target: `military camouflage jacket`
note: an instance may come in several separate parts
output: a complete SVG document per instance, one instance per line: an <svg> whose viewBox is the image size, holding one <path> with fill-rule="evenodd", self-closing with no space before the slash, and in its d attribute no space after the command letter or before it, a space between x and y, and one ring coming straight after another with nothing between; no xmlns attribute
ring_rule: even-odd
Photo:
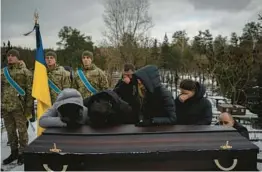
<svg viewBox="0 0 262 172"><path fill-rule="evenodd" d="M11 77L25 92L27 94L24 96L17 96L19 95L17 91L11 86L5 77L3 71L3 69L1 69L1 107L3 112L3 116L7 112L20 111L26 114L31 114L33 102L33 99L31 95L32 89L32 74L26 67L23 63L19 63L21 64L8 65L8 70Z"/></svg>
<svg viewBox="0 0 262 172"><path fill-rule="evenodd" d="M83 69L83 74L84 72L85 76L90 83L97 91L101 91L107 89L108 87L108 82L107 78L105 74L101 69L97 67L93 64L92 65L90 69ZM92 94L85 86L80 78L77 73L76 71L74 75L74 80L73 87L80 92L83 98L87 98L91 96Z"/></svg>
<svg viewBox="0 0 262 172"><path fill-rule="evenodd" d="M48 77L61 91L66 88L70 88L71 86L70 73L63 68L65 67L59 66L57 65L54 69L50 70L49 68L47 72L48 76ZM51 100L52 104L54 103L58 95L56 92L49 87L51 96Z"/></svg>

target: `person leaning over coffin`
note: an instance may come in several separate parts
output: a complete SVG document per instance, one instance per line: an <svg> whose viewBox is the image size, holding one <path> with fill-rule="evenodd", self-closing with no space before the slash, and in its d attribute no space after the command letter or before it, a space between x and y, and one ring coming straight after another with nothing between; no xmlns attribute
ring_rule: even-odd
<svg viewBox="0 0 262 172"><path fill-rule="evenodd" d="M87 123L88 119L87 113L87 109L83 104L83 99L80 93L76 90L71 88L68 88L61 91L52 107L47 110L41 117L39 121L39 125L43 128L54 127L79 127Z"/></svg>
<svg viewBox="0 0 262 172"><path fill-rule="evenodd" d="M124 84L119 85L114 88L114 91L125 101L131 105L132 109L132 113L134 116L134 122L138 126L158 125L171 124L175 124L176 120L175 104L171 92L162 86L160 79L159 71L157 67L153 65L148 65L136 71L132 76L132 78L123 78ZM125 88L127 84L132 84L132 89L127 92Z"/></svg>
<svg viewBox="0 0 262 172"><path fill-rule="evenodd" d="M121 99L113 90L106 90L98 93L88 98L84 99L84 104L88 109L88 118L89 116L88 125L89 125L93 127L103 127L119 125L124 124L132 124L132 118L131 113L132 109L130 105L126 102Z"/></svg>
<svg viewBox="0 0 262 172"><path fill-rule="evenodd" d="M187 79L182 81L181 80L180 86L181 94L175 99L177 122L178 125L210 125L212 121L212 106L209 100L204 97L205 92L206 90L204 86L199 83L192 80Z"/></svg>
<svg viewBox="0 0 262 172"><path fill-rule="evenodd" d="M248 139L249 139L249 134L247 128L242 125L233 119L232 115L227 112L224 112L220 114L218 120L220 121L214 125L221 125L235 128L242 136Z"/></svg>

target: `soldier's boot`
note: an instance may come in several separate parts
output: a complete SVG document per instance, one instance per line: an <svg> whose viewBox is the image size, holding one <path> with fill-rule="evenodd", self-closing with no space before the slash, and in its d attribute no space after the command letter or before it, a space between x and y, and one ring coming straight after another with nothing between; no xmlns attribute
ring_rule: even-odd
<svg viewBox="0 0 262 172"><path fill-rule="evenodd" d="M24 158L23 154L19 154L18 157L17 164L20 165L24 164Z"/></svg>
<svg viewBox="0 0 262 172"><path fill-rule="evenodd" d="M6 165L11 163L17 159L18 157L18 150L16 149L17 150L12 150L11 153L11 155L7 158L3 160L3 165Z"/></svg>

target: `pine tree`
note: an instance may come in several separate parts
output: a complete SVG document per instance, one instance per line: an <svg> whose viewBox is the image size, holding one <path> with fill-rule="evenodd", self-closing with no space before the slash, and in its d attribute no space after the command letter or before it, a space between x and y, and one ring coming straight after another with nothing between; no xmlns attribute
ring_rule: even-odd
<svg viewBox="0 0 262 172"><path fill-rule="evenodd" d="M151 50L151 59L150 63L153 64L159 65L159 57L160 53L159 55L158 40L156 39L155 38L152 49Z"/></svg>
<svg viewBox="0 0 262 172"><path fill-rule="evenodd" d="M231 41L230 39L231 44L233 47L237 47L238 45L239 39L236 33L234 32L232 33L231 34Z"/></svg>
<svg viewBox="0 0 262 172"><path fill-rule="evenodd" d="M168 67L169 53L170 55L169 50L169 43L168 39L167 34L165 34L163 42L161 48L161 54L162 62L163 62L162 64L163 68L167 69Z"/></svg>

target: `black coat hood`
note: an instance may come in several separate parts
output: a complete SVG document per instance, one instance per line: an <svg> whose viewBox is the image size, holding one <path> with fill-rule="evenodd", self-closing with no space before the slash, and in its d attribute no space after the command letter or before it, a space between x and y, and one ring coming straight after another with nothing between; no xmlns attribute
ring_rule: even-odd
<svg viewBox="0 0 262 172"><path fill-rule="evenodd" d="M138 70L134 73L134 76L138 79L140 79L146 88L150 93L153 93L155 89L161 86L161 83L159 71L157 67L153 65L148 65Z"/></svg>
<svg viewBox="0 0 262 172"><path fill-rule="evenodd" d="M196 90L195 94L192 98L188 99L189 100L185 102L188 102L195 101L203 98L206 92L206 90L205 86L201 84L198 82L196 82Z"/></svg>
<svg viewBox="0 0 262 172"><path fill-rule="evenodd" d="M182 125L210 125L212 121L212 106L209 100L204 97L206 90L203 84L196 82L196 90L195 95L184 102L183 103L179 100L179 96L175 99L176 105L177 124Z"/></svg>
<svg viewBox="0 0 262 172"><path fill-rule="evenodd" d="M106 91L102 91L86 99L84 99L84 105L87 107L89 107L93 102L97 100L102 99L110 100L113 105L113 107L117 110L124 111L126 111L122 109L128 109L132 108L128 105L128 103L124 101L119 97L117 93L112 90L104 90Z"/></svg>
<svg viewBox="0 0 262 172"><path fill-rule="evenodd" d="M198 82L196 82L197 90L195 96L195 98L199 99L203 98L206 92L206 90L205 86L201 84Z"/></svg>

